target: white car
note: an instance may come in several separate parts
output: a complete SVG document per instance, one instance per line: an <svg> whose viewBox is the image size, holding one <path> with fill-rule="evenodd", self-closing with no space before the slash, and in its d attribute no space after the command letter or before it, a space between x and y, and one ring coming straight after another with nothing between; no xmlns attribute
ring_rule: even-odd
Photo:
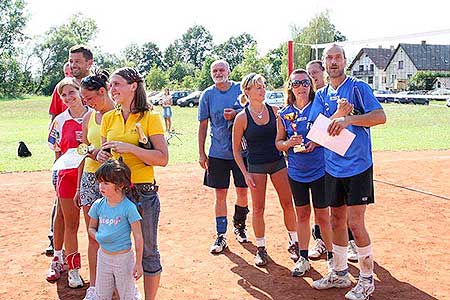
<svg viewBox="0 0 450 300"><path fill-rule="evenodd" d="M276 106L280 107L284 106L285 100L285 96L283 92L281 91L266 91L265 97L265 101L267 104Z"/></svg>
<svg viewBox="0 0 450 300"><path fill-rule="evenodd" d="M450 107L450 99L449 97L446 101L446 106L449 107Z"/></svg>

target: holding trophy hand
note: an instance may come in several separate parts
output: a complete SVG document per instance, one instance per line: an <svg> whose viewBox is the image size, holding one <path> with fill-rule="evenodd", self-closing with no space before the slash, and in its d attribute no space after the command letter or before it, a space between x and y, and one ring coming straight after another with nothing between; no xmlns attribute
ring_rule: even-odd
<svg viewBox="0 0 450 300"><path fill-rule="evenodd" d="M348 99L344 98L340 98L337 102L338 103L337 112L338 113L340 117L342 117L355 114L354 113L354 105L349 102Z"/></svg>
<svg viewBox="0 0 450 300"><path fill-rule="evenodd" d="M294 153L303 152L307 151L306 150L306 149L302 135L298 135L296 130L297 125L293 122L291 125L292 128L294 132L294 135L288 140L292 140L294 143L293 149Z"/></svg>

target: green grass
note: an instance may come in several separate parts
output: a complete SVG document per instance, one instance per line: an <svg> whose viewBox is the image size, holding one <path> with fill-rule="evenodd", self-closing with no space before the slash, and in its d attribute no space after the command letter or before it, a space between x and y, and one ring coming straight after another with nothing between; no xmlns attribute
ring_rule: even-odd
<svg viewBox="0 0 450 300"><path fill-rule="evenodd" d="M49 119L48 115L49 97L32 96L21 99L0 101L0 147L1 151L0 162L0 172L25 171L45 170L50 168L53 161L53 153L49 149L46 142ZM450 149L450 108L443 106L432 106L385 104L384 107L389 121L385 125L377 126L372 129L373 147L375 151L395 151L439 149ZM170 154L170 165L195 162L198 158L197 141L197 108L187 108L173 107L173 127L181 141L175 137L170 140L169 150ZM17 157L18 142L22 140L26 143L33 155L28 158L21 158ZM160 111L159 107L155 108Z"/></svg>

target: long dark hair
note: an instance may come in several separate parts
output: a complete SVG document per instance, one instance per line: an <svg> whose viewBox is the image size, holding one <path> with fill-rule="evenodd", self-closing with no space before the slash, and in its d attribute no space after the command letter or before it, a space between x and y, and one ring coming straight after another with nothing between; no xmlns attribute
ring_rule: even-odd
<svg viewBox="0 0 450 300"><path fill-rule="evenodd" d="M98 182L107 182L115 184L116 186L121 187L123 192L126 194L130 194L132 198L131 200L137 204L138 211L142 214L142 207L137 203L140 203L140 197L136 189L131 182L131 171L127 165L121 160L109 159L102 164L95 172L95 176Z"/></svg>
<svg viewBox="0 0 450 300"><path fill-rule="evenodd" d="M128 84L137 83L137 87L130 107L132 113L140 113L142 118L144 112L150 110L149 106L147 102L147 96L145 90L144 80L140 73L136 69L129 67L124 67L122 68L116 69L112 75L118 75L125 79Z"/></svg>
<svg viewBox="0 0 450 300"><path fill-rule="evenodd" d="M315 93L312 87L312 80L310 76L308 74L306 70L302 69L295 69L289 76L287 85L286 90L287 88L287 93L286 104L288 105L292 105L296 102L295 96L292 90L292 85L291 87L290 79L292 75L301 74L305 74L311 83L310 88L309 97L309 102L313 102L315 95Z"/></svg>

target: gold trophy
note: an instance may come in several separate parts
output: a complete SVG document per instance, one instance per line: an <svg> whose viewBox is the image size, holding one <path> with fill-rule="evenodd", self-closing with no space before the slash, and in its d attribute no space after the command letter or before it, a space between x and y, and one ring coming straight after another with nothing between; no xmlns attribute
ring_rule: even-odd
<svg viewBox="0 0 450 300"><path fill-rule="evenodd" d="M300 136L302 139L302 141L300 145L295 145L293 148L294 153L301 153L306 151L306 148L303 141L303 138L300 134ZM294 136L296 136L298 135L296 130L297 128L295 127L297 127L296 123L292 122L291 125L292 128L294 133Z"/></svg>
<svg viewBox="0 0 450 300"><path fill-rule="evenodd" d="M153 147L147 136L145 134L140 123L136 123L136 127L138 132L139 138L139 147L146 149L153 149Z"/></svg>

